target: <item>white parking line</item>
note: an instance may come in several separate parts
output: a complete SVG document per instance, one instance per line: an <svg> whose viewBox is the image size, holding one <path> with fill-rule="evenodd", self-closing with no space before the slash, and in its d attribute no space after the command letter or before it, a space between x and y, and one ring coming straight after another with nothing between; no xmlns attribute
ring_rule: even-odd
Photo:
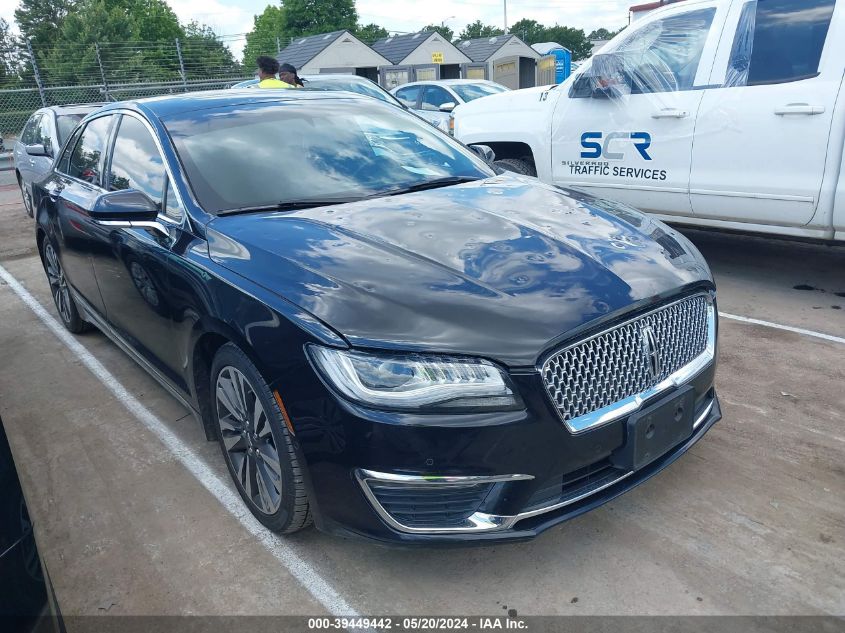
<svg viewBox="0 0 845 633"><path fill-rule="evenodd" d="M184 442L178 437L156 416L128 391L116 377L63 327L6 269L0 266L0 276L18 296L36 315L79 359L146 428L153 433L188 471L294 576L311 595L333 615L357 617L357 613L328 581L323 578L292 546L262 526L248 510L236 492L222 479Z"/></svg>
<svg viewBox="0 0 845 633"><path fill-rule="evenodd" d="M763 326L792 332L842 344L845 344L845 338L835 336L819 332L806 329L771 322L763 320L725 313L720 311L719 314L720 317L740 322L759 325Z"/></svg>

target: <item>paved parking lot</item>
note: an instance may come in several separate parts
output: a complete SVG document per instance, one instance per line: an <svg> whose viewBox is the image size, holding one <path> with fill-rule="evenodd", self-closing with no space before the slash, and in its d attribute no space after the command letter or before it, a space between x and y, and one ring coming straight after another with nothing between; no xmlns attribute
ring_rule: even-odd
<svg viewBox="0 0 845 633"><path fill-rule="evenodd" d="M16 458L41 548L64 614L315 614L352 612L367 614L546 614L845 614L845 273L845 248L688 231L710 261L719 285L719 308L725 314L812 331L805 333L723 317L717 383L725 418L681 460L631 493L524 544L410 552L330 537L313 530L282 539L257 527L231 486L217 445L206 441L194 418L99 332L76 337L62 335L34 247L32 223L25 216L9 172L0 175L0 265L9 275L0 279L0 411Z"/></svg>

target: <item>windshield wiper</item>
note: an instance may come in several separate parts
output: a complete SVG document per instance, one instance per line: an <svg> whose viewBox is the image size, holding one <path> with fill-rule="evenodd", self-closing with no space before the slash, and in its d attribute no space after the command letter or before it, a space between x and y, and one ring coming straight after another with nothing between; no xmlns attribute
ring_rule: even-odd
<svg viewBox="0 0 845 633"><path fill-rule="evenodd" d="M376 195L391 196L437 188L477 181L483 179L478 177L456 176L450 176L435 179L414 184L406 187L388 190Z"/></svg>
<svg viewBox="0 0 845 633"><path fill-rule="evenodd" d="M222 210L217 213L218 216L224 216L247 213L273 211L286 211L311 208L341 204L359 201L363 199L362 197L336 197L338 198L307 199L283 201L273 204L269 204Z"/></svg>

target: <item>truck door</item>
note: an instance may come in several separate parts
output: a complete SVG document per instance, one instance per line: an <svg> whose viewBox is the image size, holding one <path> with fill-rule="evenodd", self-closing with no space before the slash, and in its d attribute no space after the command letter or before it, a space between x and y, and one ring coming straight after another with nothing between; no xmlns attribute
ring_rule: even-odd
<svg viewBox="0 0 845 633"><path fill-rule="evenodd" d="M620 200L647 211L673 215L690 215L689 174L695 118L704 93L727 10L727 5L715 1L686 6L680 5L645 18L631 26L609 51L594 56L591 63L570 83L561 87L569 92L558 100L552 123L552 173L555 184L582 188L599 196Z"/></svg>
<svg viewBox="0 0 845 633"><path fill-rule="evenodd" d="M844 6L834 8L835 0L754 0L734 3L709 82L715 87L706 91L697 120L691 170L691 200L694 214L703 218L796 227L809 224L817 208L824 171L834 107L843 81Z"/></svg>

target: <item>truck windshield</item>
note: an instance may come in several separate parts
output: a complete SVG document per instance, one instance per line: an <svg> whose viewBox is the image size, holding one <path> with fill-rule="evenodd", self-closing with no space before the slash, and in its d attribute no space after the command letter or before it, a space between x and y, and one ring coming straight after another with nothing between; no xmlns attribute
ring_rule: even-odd
<svg viewBox="0 0 845 633"><path fill-rule="evenodd" d="M470 151L415 117L393 107L369 100L337 98L324 100L268 101L186 112L164 120L195 195L204 209L211 213L221 213L229 210L283 205L286 201L355 199L423 187L430 181L447 182L491 177L495 173Z"/></svg>

